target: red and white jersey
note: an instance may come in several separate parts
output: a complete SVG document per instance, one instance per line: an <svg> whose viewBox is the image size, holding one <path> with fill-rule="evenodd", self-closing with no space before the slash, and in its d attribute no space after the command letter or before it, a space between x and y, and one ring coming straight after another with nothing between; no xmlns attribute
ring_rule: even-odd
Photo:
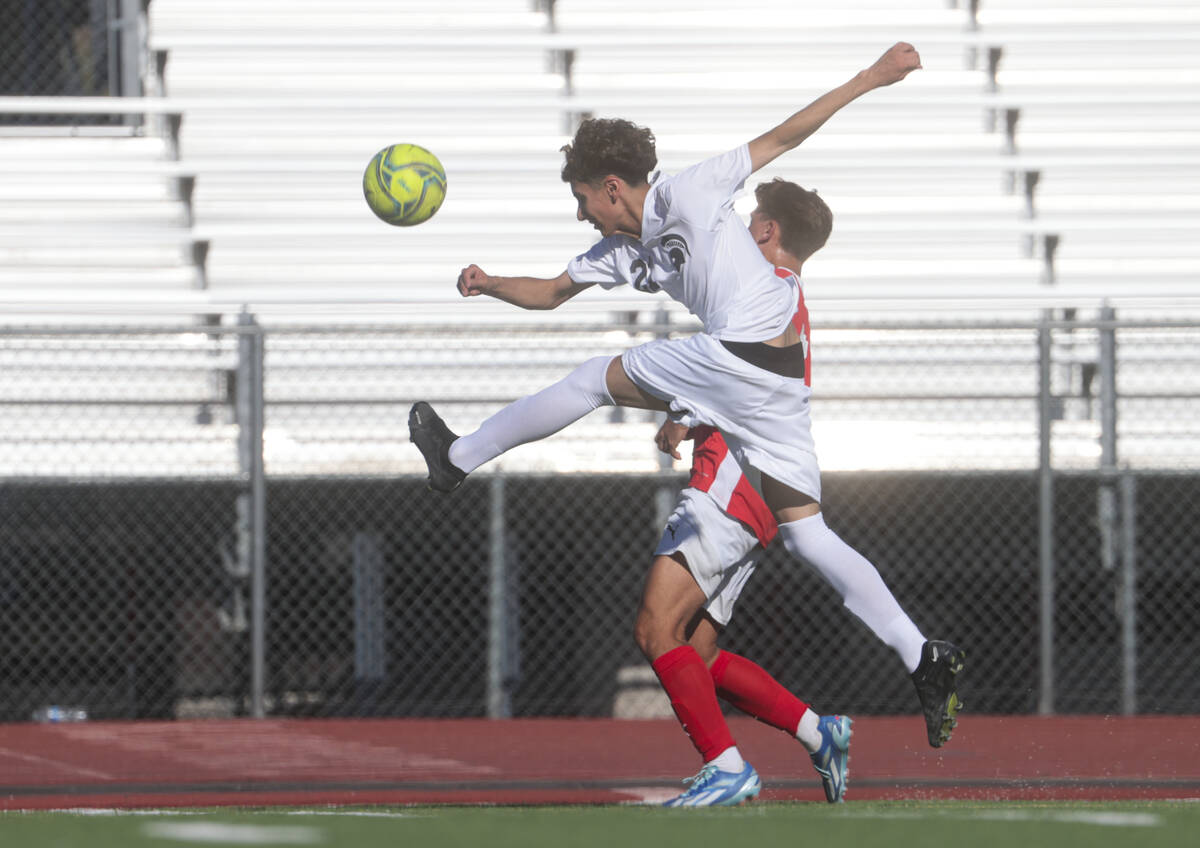
<svg viewBox="0 0 1200 848"><path fill-rule="evenodd" d="M797 273L786 268L776 266L775 271L777 276L792 281L799 292L796 309L790 323L799 335L804 357L804 384L811 388L811 353L810 344L811 332L809 320L809 315L803 295L803 285Z"/></svg>
<svg viewBox="0 0 1200 848"><path fill-rule="evenodd" d="M691 428L687 436L694 441L691 473L688 486L709 494L726 513L742 522L752 530L765 549L779 531L773 514L744 473L718 430L707 425ZM802 292L791 323L800 336L805 363L804 379L806 386L811 386L811 367L809 318ZM776 274L783 278L793 278L800 289L799 277L786 268L776 268Z"/></svg>
<svg viewBox="0 0 1200 848"><path fill-rule="evenodd" d="M705 425L692 428L688 436L694 440L691 475L688 483L689 487L708 493L727 514L739 520L751 529L765 548L778 532L776 521L760 495L743 473L740 465L730 452L727 444L717 429Z"/></svg>

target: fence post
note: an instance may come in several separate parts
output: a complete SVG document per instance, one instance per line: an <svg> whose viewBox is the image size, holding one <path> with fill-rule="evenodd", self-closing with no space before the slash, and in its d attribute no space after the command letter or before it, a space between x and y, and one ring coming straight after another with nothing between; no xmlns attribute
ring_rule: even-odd
<svg viewBox="0 0 1200 848"><path fill-rule="evenodd" d="M505 477L501 474L496 474L491 478L490 497L489 557L489 597L487 671L487 714L489 718L510 718L512 714L510 688L509 609L507 561L506 526L505 512L506 502Z"/></svg>
<svg viewBox="0 0 1200 848"><path fill-rule="evenodd" d="M1053 400L1051 383L1052 355L1049 311L1043 311L1038 330L1039 360L1039 521L1039 586L1040 638L1039 652L1040 680L1038 711L1042 714L1052 714L1054 710L1055 683L1053 666L1054 656L1055 565L1054 560L1054 488L1051 445L1053 415Z"/></svg>
<svg viewBox="0 0 1200 848"><path fill-rule="evenodd" d="M1100 311L1101 326L1099 332L1099 360L1098 364L1100 415L1100 482L1098 490L1097 514L1100 539L1101 567L1110 571L1116 567L1118 538L1118 519L1116 503L1117 468L1116 397L1116 354L1115 331L1112 323L1115 319L1115 312L1111 306L1104 306Z"/></svg>
<svg viewBox="0 0 1200 848"><path fill-rule="evenodd" d="M1136 557L1136 494L1137 482L1132 472L1126 470L1120 477L1121 507L1121 575L1118 606L1121 618L1122 644L1122 712L1128 716L1137 712L1137 580Z"/></svg>
<svg viewBox="0 0 1200 848"><path fill-rule="evenodd" d="M354 613L355 681L364 692L368 692L385 678L386 671L386 613L384 579L385 568L379 537L374 533L356 532L352 540L353 606ZM368 697L373 703L373 692Z"/></svg>
<svg viewBox="0 0 1200 848"><path fill-rule="evenodd" d="M110 79L110 92L131 98L143 94L142 79L142 69L145 58L145 0L119 0L117 11L118 19L110 24L115 30L114 37L109 40L117 48L111 52L116 54L116 76ZM141 116L131 115L126 118L126 123L140 123Z"/></svg>
<svg viewBox="0 0 1200 848"><path fill-rule="evenodd" d="M251 313L243 312L238 317L238 326L243 328L238 337L237 418L239 426L239 467L246 484L240 497L246 504L246 522L249 535L249 565L251 585L250 648L251 679L250 684L251 714L256 718L264 718L265 662L266 545L265 534L265 470L263 452L264 406L264 340L261 330Z"/></svg>

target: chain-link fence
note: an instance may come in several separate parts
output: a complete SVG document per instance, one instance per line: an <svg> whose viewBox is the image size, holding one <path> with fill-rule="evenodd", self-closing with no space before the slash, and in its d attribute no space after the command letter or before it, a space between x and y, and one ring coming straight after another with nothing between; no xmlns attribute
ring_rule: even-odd
<svg viewBox="0 0 1200 848"><path fill-rule="evenodd" d="M0 96L127 96L141 94L140 71L144 58L144 0L0 0ZM0 115L1 124L120 123L124 116L94 115L8 115Z"/></svg>
<svg viewBox="0 0 1200 848"><path fill-rule="evenodd" d="M643 715L660 708L630 632L646 566L685 469L662 466L650 440L658 424L648 413L603 409L541 444L524 446L472 475L453 496L430 494L404 422L412 400L431 399L457 431L470 429L501 404L559 378L577 363L679 329L652 325L261 327L246 315L236 325L84 330L76 327L0 330L0 686L0 720L26 720L51 704L106 718L257 714L435 716ZM824 473L824 507L829 525L873 561L925 634L953 639L968 648L965 700L977 712L1193 712L1200 708L1200 680L1190 669L1197 645L1200 466L1200 324L1123 323L1102 315L1084 320L821 325L814 328L814 421ZM745 593L723 642L757 661L818 707L864 713L913 712L917 707L906 673L814 574L773 547Z"/></svg>

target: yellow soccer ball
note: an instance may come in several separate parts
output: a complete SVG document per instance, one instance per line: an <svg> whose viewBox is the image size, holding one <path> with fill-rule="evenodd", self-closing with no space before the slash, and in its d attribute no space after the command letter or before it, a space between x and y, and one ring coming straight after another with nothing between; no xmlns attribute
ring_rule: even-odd
<svg viewBox="0 0 1200 848"><path fill-rule="evenodd" d="M370 161L363 174L363 190L368 205L381 220L396 226L413 226L426 221L433 216L443 203L447 187L447 178L442 164L432 152L415 144L395 144L380 150Z"/></svg>

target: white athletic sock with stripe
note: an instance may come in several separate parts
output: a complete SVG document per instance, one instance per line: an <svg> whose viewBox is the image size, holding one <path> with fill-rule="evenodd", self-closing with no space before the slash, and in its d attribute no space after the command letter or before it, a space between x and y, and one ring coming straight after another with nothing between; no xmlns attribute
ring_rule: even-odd
<svg viewBox="0 0 1200 848"><path fill-rule="evenodd" d="M844 605L859 618L884 642L895 650L910 673L916 670L925 638L900 606L874 566L827 527L822 515L818 514L779 525L779 534L790 554L806 561L824 577L842 597Z"/></svg>
<svg viewBox="0 0 1200 848"><path fill-rule="evenodd" d="M805 711L799 722L795 733L796 737L811 754L819 750L822 740L819 728L819 716L810 708Z"/></svg>
<svg viewBox="0 0 1200 848"><path fill-rule="evenodd" d="M606 384L607 369L612 357L603 356L589 359L560 381L532 395L526 396L505 407L482 423L477 431L460 437L451 444L448 455L452 464L468 473L515 446L547 437L601 406L614 404Z"/></svg>
<svg viewBox="0 0 1200 848"><path fill-rule="evenodd" d="M716 766L720 771L738 774L745 768L745 762L737 747L733 746L720 753L719 755L708 763Z"/></svg>

